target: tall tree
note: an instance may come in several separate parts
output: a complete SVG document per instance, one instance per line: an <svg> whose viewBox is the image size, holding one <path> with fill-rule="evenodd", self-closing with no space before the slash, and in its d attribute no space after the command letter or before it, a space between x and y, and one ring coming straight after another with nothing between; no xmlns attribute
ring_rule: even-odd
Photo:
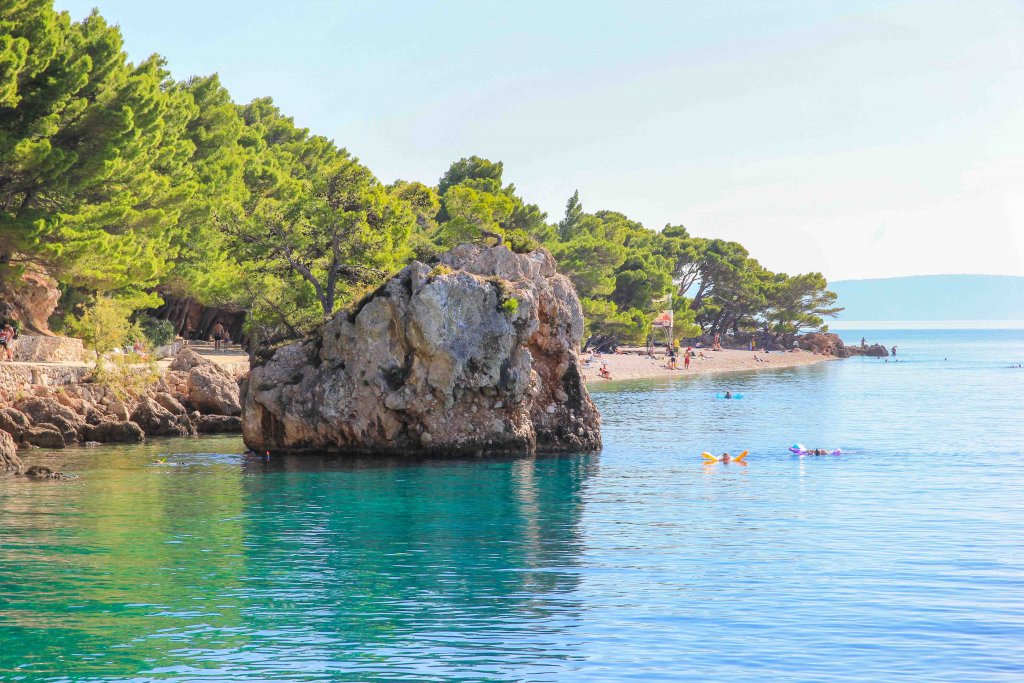
<svg viewBox="0 0 1024 683"><path fill-rule="evenodd" d="M41 264L72 285L138 297L163 277L176 253L172 237L182 205L196 189L186 170L191 146L180 137L191 112L191 101L168 90L169 76L157 56L132 66L123 53L120 33L94 12L82 22L72 23L67 13L54 14L47 1L22 0L4 4L0 10L1 41L6 45L2 87L5 105L0 107L0 265Z"/></svg>
<svg viewBox="0 0 1024 683"><path fill-rule="evenodd" d="M242 110L250 131L242 140L253 149L246 175L250 187L246 217L231 222L227 229L237 241L238 257L256 280L269 276L293 282L312 291L322 316L332 314L346 297L361 286L375 284L408 255L406 241L417 219L412 209L383 186L364 166L330 141L297 127L267 99L255 101ZM281 302L271 304L278 311L288 308Z"/></svg>
<svg viewBox="0 0 1024 683"><path fill-rule="evenodd" d="M579 193L576 189L567 202L565 212L561 222L559 220L557 234L559 239L563 241L567 241L573 238L577 233L577 229L584 214L582 205L579 198Z"/></svg>

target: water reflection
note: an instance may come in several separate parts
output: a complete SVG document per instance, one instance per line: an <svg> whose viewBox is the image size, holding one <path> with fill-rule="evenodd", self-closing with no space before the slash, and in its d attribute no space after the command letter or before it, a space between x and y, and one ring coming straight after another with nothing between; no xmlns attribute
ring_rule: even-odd
<svg viewBox="0 0 1024 683"><path fill-rule="evenodd" d="M347 680L376 680L382 671L419 677L460 668L500 680L508 670L540 673L571 651L551 651L550 641L566 642L582 608L572 596L578 585L583 491L598 462L594 456L515 459L478 462L345 461L332 458L273 458L177 454L162 466L153 464L154 447L108 449L75 455L62 465L88 474L66 486L48 486L5 480L0 485L0 619L5 645L0 654L0 676L6 680L19 672L48 677L74 670L78 676L125 676L147 671L150 677L228 678L236 673L292 680L330 678L343 670Z"/></svg>

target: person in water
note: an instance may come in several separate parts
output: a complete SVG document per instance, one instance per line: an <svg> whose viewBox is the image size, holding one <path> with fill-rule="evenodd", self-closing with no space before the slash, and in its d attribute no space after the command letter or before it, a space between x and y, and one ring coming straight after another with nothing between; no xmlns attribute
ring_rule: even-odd
<svg viewBox="0 0 1024 683"><path fill-rule="evenodd" d="M727 452L725 452L719 457L720 462L729 462L732 460L732 456Z"/></svg>
<svg viewBox="0 0 1024 683"><path fill-rule="evenodd" d="M730 390L727 390L725 393L724 398L729 399L731 399L733 395L732 394Z"/></svg>

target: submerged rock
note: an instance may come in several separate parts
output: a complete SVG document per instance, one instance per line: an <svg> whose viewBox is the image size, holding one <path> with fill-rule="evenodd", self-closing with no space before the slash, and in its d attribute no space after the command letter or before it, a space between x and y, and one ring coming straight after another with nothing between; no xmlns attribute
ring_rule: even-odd
<svg viewBox="0 0 1024 683"><path fill-rule="evenodd" d="M21 474L29 479L42 480L66 480L75 478L75 475L67 475L63 473L55 471L48 467L40 465L33 465L25 469Z"/></svg>
<svg viewBox="0 0 1024 683"><path fill-rule="evenodd" d="M441 256L437 268L414 261L365 300L355 311L337 314L323 326L320 337L278 348L269 359L257 364L243 385L243 433L246 444L256 451L292 452L321 450L379 454L432 453L450 455L547 451L586 451L600 448L599 416L583 383L577 355L583 331L582 308L569 280L555 272L555 261L544 248L521 256L504 247L460 246Z"/></svg>

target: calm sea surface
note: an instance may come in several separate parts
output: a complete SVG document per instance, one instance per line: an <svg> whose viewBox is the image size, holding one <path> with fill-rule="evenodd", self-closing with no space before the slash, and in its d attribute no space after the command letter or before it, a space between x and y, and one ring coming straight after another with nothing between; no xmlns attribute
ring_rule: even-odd
<svg viewBox="0 0 1024 683"><path fill-rule="evenodd" d="M348 463L328 458L264 459L243 455L237 438L165 441L130 447L28 453L27 459L81 475L69 484L0 479L0 680L5 681L436 681L697 680L720 681L1024 681L1024 368L1024 330L886 331L866 335L898 348L898 363L859 358L788 371L601 386L594 396L604 416L605 451L597 455L480 462ZM749 465L701 465L700 451L750 450ZM798 458L785 451L792 443L844 449L840 457ZM744 393L743 400L715 400L724 387Z"/></svg>

